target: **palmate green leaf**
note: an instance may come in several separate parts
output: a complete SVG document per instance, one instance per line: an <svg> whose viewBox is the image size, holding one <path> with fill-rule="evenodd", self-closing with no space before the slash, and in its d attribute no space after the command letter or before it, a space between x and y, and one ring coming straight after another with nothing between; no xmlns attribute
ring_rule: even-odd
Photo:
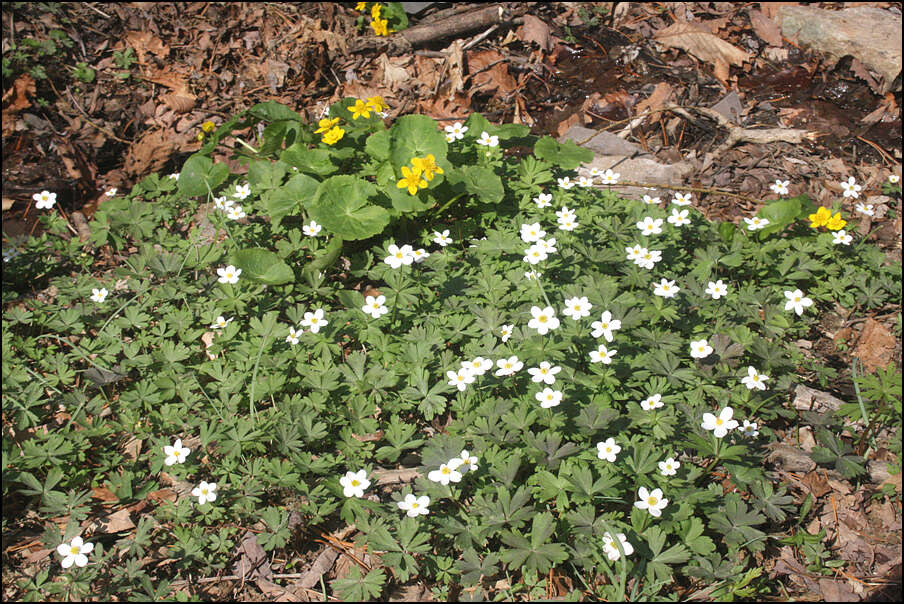
<svg viewBox="0 0 904 604"><path fill-rule="evenodd" d="M191 197L206 195L211 192L229 177L229 167L222 163L214 163L212 159L204 155L195 154L189 158L183 166L179 176L177 185L179 190L183 195Z"/></svg>
<svg viewBox="0 0 904 604"><path fill-rule="evenodd" d="M397 119L390 130L389 158L397 174L401 174L401 167L410 165L412 157L424 157L431 153L437 162L446 159L448 144L444 136L438 129L437 124L433 119L423 115L406 115Z"/></svg>
<svg viewBox="0 0 904 604"><path fill-rule="evenodd" d="M336 175L319 184L314 200L309 207L310 215L328 231L345 240L356 240L365 239L382 232L389 223L389 215L386 209L368 202L377 194L376 186L364 180L350 175Z"/></svg>
<svg viewBox="0 0 904 604"><path fill-rule="evenodd" d="M467 586L477 584L481 577L487 577L495 575L497 571L497 564L499 560L499 555L493 552L489 552L481 559L475 550L469 547L462 552L462 559L455 562L455 567L461 574L462 585Z"/></svg>
<svg viewBox="0 0 904 604"><path fill-rule="evenodd" d="M353 565L346 576L332 582L332 587L343 601L357 601L361 602L379 599L386 579L384 571L379 568L375 568L362 577L360 569L357 565Z"/></svg>
<svg viewBox="0 0 904 604"><path fill-rule="evenodd" d="M286 263L281 260L277 254L264 248L249 248L236 251L231 257L232 264L242 270L241 279L245 278L270 285L278 285L293 282L295 278L294 272Z"/></svg>
<svg viewBox="0 0 904 604"><path fill-rule="evenodd" d="M467 193L474 196L482 203L494 204L498 203L504 198L505 192L501 178L488 168L465 165L448 172L447 179L456 191Z"/></svg>
<svg viewBox="0 0 904 604"><path fill-rule="evenodd" d="M546 543L555 530L552 514L544 512L534 516L529 540L519 533L507 532L502 535L501 540L510 548L503 551L500 557L502 561L506 563L511 570L522 569L539 573L545 573L556 564L560 563L566 560L568 556L564 545L560 543Z"/></svg>
<svg viewBox="0 0 904 604"><path fill-rule="evenodd" d="M710 527L723 535L726 543L733 548L745 547L752 551L761 551L765 546L765 533L753 527L766 523L765 517L758 513L750 511L747 505L737 493L729 493L724 498L724 505L721 511L715 513L710 516Z"/></svg>
<svg viewBox="0 0 904 604"><path fill-rule="evenodd" d="M679 523L677 533L685 544L696 554L705 556L715 551L715 545L711 538L703 535L704 529L704 522L695 516Z"/></svg>

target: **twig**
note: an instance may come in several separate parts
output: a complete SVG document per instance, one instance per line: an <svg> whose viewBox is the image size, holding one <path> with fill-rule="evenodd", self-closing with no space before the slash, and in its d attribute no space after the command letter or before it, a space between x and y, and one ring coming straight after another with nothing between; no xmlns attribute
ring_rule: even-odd
<svg viewBox="0 0 904 604"><path fill-rule="evenodd" d="M497 30L499 26L498 24L494 24L485 31L463 46L461 50L467 50L473 47L488 37L492 33Z"/></svg>
<svg viewBox="0 0 904 604"><path fill-rule="evenodd" d="M86 6L90 9L99 14L107 19L113 18L95 7L90 3L85 2L85 6Z"/></svg>
<svg viewBox="0 0 904 604"><path fill-rule="evenodd" d="M883 158L893 166L897 163L893 156L886 151L877 144L861 136L857 136L858 139L874 148Z"/></svg>

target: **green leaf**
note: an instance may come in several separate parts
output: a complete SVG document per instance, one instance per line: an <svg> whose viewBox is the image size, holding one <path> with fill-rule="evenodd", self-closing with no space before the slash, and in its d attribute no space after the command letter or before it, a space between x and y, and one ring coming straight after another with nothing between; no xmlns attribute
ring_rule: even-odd
<svg viewBox="0 0 904 604"><path fill-rule="evenodd" d="M769 219L769 224L759 231L761 237L784 230L789 225L797 219L801 209L801 197L795 197L793 198L785 199L772 202L763 207L758 214L759 217Z"/></svg>
<svg viewBox="0 0 904 604"><path fill-rule="evenodd" d="M293 282L295 278L294 271L280 259L278 255L264 248L250 248L237 251L232 256L232 263L242 270L241 278L245 278L271 285L278 285Z"/></svg>
<svg viewBox="0 0 904 604"><path fill-rule="evenodd" d="M262 196L262 201L267 213L270 217L273 227L277 227L283 218L294 213L309 200L313 198L320 183L313 178L305 174L296 174L289 179L286 184L277 189L265 192Z"/></svg>
<svg viewBox="0 0 904 604"><path fill-rule="evenodd" d="M255 105L247 110L248 114L259 119L271 122L281 120L293 120L302 123L306 122L303 116L292 110L288 106L272 101L267 101Z"/></svg>
<svg viewBox="0 0 904 604"><path fill-rule="evenodd" d="M572 141L568 141L563 144L548 136L544 136L535 143L533 152L535 156L558 166L565 170L571 170L575 169L583 163L592 161L593 157L593 152L588 149L580 147Z"/></svg>
<svg viewBox="0 0 904 604"><path fill-rule="evenodd" d="M367 601L379 598L382 592L382 587L387 579L382 569L377 568L372 570L362 577L360 569L357 565L352 565L346 577L334 580L332 585L342 600L347 601Z"/></svg>
<svg viewBox="0 0 904 604"><path fill-rule="evenodd" d="M389 214L383 207L367 203L369 199L377 194L377 188L372 184L362 179L349 175L336 175L320 183L314 199L309 209L312 218L322 225L328 231L345 240L356 240L365 239L381 232L389 223Z"/></svg>
<svg viewBox="0 0 904 604"><path fill-rule="evenodd" d="M456 190L463 191L475 196L480 202L495 204L501 201L504 197L504 188L500 177L491 170L483 167L466 165L449 172L448 179Z"/></svg>
<svg viewBox="0 0 904 604"><path fill-rule="evenodd" d="M337 171L338 167L330 160L332 156L329 150L316 148L312 149L308 149L306 144L298 142L283 151L280 155L280 160L304 173L309 173L321 176L326 176Z"/></svg>
<svg viewBox="0 0 904 604"><path fill-rule="evenodd" d="M252 186L254 190L273 189L281 185L286 172L286 164L279 162L275 162L268 160L252 160L249 164L248 177L248 181Z"/></svg>
<svg viewBox="0 0 904 604"><path fill-rule="evenodd" d="M552 516L548 511L534 516L529 540L519 534L512 532L505 532L501 538L504 543L511 548L504 551L501 555L501 560L507 564L511 570L523 566L528 570L540 573L545 573L554 565L565 561L568 556L563 544L546 542L552 535L555 529Z"/></svg>
<svg viewBox="0 0 904 604"><path fill-rule="evenodd" d="M190 157L183 166L178 181L178 188L181 193L190 197L205 195L211 192L229 177L229 169L225 164L213 162L209 157L197 154Z"/></svg>
<svg viewBox="0 0 904 604"><path fill-rule="evenodd" d="M389 160L390 154L390 134L389 130L382 130L372 134L366 139L365 150L370 156L380 161L385 161Z"/></svg>
<svg viewBox="0 0 904 604"><path fill-rule="evenodd" d="M413 157L424 157L429 154L433 154L437 162L446 158L448 145L444 135L438 130L436 122L432 118L422 115L407 115L397 119L390 130L390 159L397 174L401 172L401 167L409 165Z"/></svg>

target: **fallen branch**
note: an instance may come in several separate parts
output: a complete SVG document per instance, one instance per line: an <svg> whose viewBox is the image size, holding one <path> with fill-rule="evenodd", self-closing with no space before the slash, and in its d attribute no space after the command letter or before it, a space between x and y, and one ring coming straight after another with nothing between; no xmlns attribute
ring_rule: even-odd
<svg viewBox="0 0 904 604"><path fill-rule="evenodd" d="M430 42L447 38L456 38L475 31L489 28L502 23L506 15L504 8L499 4L469 12L457 14L438 21L411 27L399 33L399 37L412 46L420 46Z"/></svg>

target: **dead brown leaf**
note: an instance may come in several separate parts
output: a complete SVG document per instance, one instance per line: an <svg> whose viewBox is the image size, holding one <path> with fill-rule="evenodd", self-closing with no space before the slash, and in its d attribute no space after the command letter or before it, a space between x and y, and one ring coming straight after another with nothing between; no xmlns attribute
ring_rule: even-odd
<svg viewBox="0 0 904 604"><path fill-rule="evenodd" d="M846 581L841 581L825 578L821 578L818 582L821 594L827 602L858 602L861 598L854 592Z"/></svg>
<svg viewBox="0 0 904 604"><path fill-rule="evenodd" d="M472 76L472 82L471 93L478 91L485 92L497 91L497 94L507 94L513 91L517 84L509 72L507 62L502 54L494 50L483 50L468 53L468 66L469 72Z"/></svg>
<svg viewBox="0 0 904 604"><path fill-rule="evenodd" d="M114 502L120 499L111 491L105 487L94 487L92 490L92 498L97 499L104 502Z"/></svg>
<svg viewBox="0 0 904 604"><path fill-rule="evenodd" d="M123 454L126 459L131 460L136 460L141 452L143 441L133 435L129 439L123 446Z"/></svg>
<svg viewBox="0 0 904 604"><path fill-rule="evenodd" d="M658 119L660 114L655 111L666 104L672 93L672 88L667 82L660 82L655 85L654 89L649 97L639 102L635 107L636 114L641 114L648 110L654 111L649 117L650 121L654 121Z"/></svg>
<svg viewBox="0 0 904 604"><path fill-rule="evenodd" d="M445 65L445 71L447 78L449 88L446 94L450 100L463 89L464 71L463 44L463 40L456 40L447 49L448 53Z"/></svg>
<svg viewBox="0 0 904 604"><path fill-rule="evenodd" d="M550 37L550 30L548 25L540 19L530 14L523 15L524 24L518 28L516 34L522 41L536 43L540 49L548 52L552 47L552 43Z"/></svg>
<svg viewBox="0 0 904 604"><path fill-rule="evenodd" d="M36 90L33 78L27 74L24 74L16 79L13 86L3 94L2 100L5 104L14 94L15 96L10 104L2 109L2 134L4 137L13 133L16 123L16 115L23 109L30 107L31 103L27 97L29 95L34 96Z"/></svg>
<svg viewBox="0 0 904 604"><path fill-rule="evenodd" d="M234 564L232 569L233 573L245 579L258 578L258 577L269 580L273 579L273 572L268 562L268 557L265 550L259 544L255 533L247 531L242 540L241 544L236 547L235 553L239 554L239 558Z"/></svg>
<svg viewBox="0 0 904 604"><path fill-rule="evenodd" d="M143 65L147 63L146 58L148 52L164 60L169 54L170 50L159 37L148 31L131 31L126 33L125 38L126 43L133 47L136 53L138 63Z"/></svg>
<svg viewBox="0 0 904 604"><path fill-rule="evenodd" d="M152 172L159 172L169 160L170 156L177 148L177 144L172 137L161 130L153 130L147 132L139 139L132 144L127 153L124 164L124 169L126 173L134 177L141 177Z"/></svg>
<svg viewBox="0 0 904 604"><path fill-rule="evenodd" d="M87 526L83 526L83 531L91 534L102 533L107 534L131 530L135 527L128 509L121 509L103 518L92 521Z"/></svg>
<svg viewBox="0 0 904 604"><path fill-rule="evenodd" d="M868 317L853 355L859 358L867 370L872 373L878 368L887 366L891 362L895 347L895 337L883 324Z"/></svg>
<svg viewBox="0 0 904 604"><path fill-rule="evenodd" d="M749 55L744 51L723 40L710 32L708 28L698 23L679 21L668 27L655 33L654 38L666 47L680 48L693 55L699 59L714 66L714 75L723 80L727 79L729 66L734 65L739 66L749 60Z"/></svg>
<svg viewBox="0 0 904 604"><path fill-rule="evenodd" d="M205 352L209 359L213 360L217 358L215 354L210 353L209 350L213 342L214 338L214 332L208 331L201 336L201 340L204 345Z"/></svg>
<svg viewBox="0 0 904 604"><path fill-rule="evenodd" d="M8 210L14 205L15 201L11 198L6 197L2 197L2 211L6 211Z"/></svg>
<svg viewBox="0 0 904 604"><path fill-rule="evenodd" d="M803 481L808 487L815 498L819 498L832 491L832 487L829 485L828 480L817 471L812 471L805 475Z"/></svg>
<svg viewBox="0 0 904 604"><path fill-rule="evenodd" d="M764 41L771 46L780 47L784 44L779 27L772 19L768 17L758 10L752 8L748 13L754 32Z"/></svg>

